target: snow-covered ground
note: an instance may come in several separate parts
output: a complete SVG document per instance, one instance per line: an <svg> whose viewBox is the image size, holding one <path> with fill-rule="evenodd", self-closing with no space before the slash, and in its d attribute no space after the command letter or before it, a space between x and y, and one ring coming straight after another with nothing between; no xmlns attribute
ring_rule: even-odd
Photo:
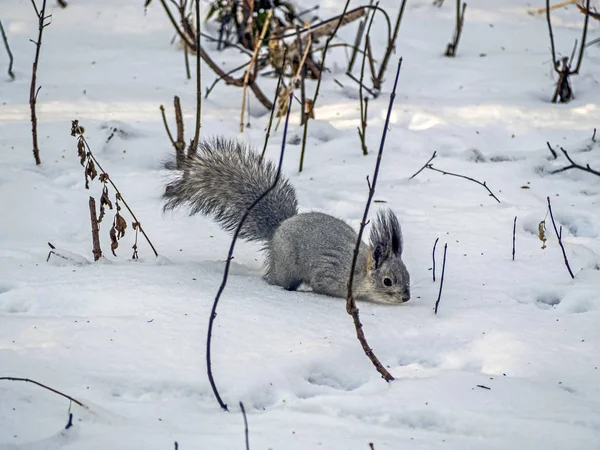
<svg viewBox="0 0 600 450"><path fill-rule="evenodd" d="M65 10L48 1L53 23L45 29L38 76L38 114L42 166L36 167L32 158L28 99L37 23L30 0L0 0L0 15L15 57L16 81L8 80L4 47L0 57L0 376L29 377L73 396L89 406L89 411L73 405L74 426L65 431L70 402L31 384L0 381L0 449L170 449L177 440L181 449L244 449L244 428L238 402L247 407L251 449L367 449L370 441L378 449L600 449L600 177L574 170L552 175L548 172L567 163L562 155L553 161L545 143L564 146L576 160L600 171L600 131L593 143L592 128L600 126L600 46L588 47L579 76L572 78L576 99L567 105L550 104L554 83L545 18L526 14L545 2L470 0L457 59L441 56L454 28L454 4L448 0L440 10L428 0L409 0L382 96L369 104L368 156L362 156L356 129L359 122L357 86L344 75L347 58L343 48L333 49L309 135L305 170L298 175L298 109L292 113L284 171L297 188L302 209L326 211L358 227L367 193L365 176L373 171L397 56L405 57L379 182L372 212L388 205L399 215L404 232L405 260L413 278L413 300L402 306L359 304L367 338L397 381L385 383L362 352L343 300L269 286L260 278L262 258L256 245L238 242L233 270L219 307L213 339L213 371L230 413L220 411L206 377L205 342L210 308L221 278L230 238L208 219L188 216L185 211L162 214L161 193L169 174L162 166L172 152L160 118L159 105L164 104L173 125L172 95L181 95L186 121L186 140L192 137L196 83L185 79L182 51L169 43L174 33L158 1L144 13L143 0L71 1ZM79 118L93 151L137 215L161 256L156 259L143 239L139 244L140 261L130 260L133 235L130 224L115 257L109 254L108 217L101 230L105 262L74 264L52 256L47 263L48 243L92 261L88 198L102 191L97 180L86 191L70 120ZM262 147L268 115L251 95L251 128L239 134L240 89L219 84L203 105L203 136L227 135ZM573 5L552 14L558 53L569 56L583 19ZM440 283L431 280L431 249L437 237L438 278L443 244L448 243L446 278L438 316L432 314ZM484 180L502 202L498 203L475 183L426 170L411 181L407 180L436 151L434 167ZM546 210L549 195L575 278L570 279ZM204 43L218 62L231 69L245 58L233 49L217 54L214 44ZM385 25L379 17L372 32L376 55L383 53ZM341 13L343 0L321 2L321 18ZM269 157L278 156L282 127L270 138ZM545 250L537 236L538 223L546 218L548 242ZM515 261L511 259L513 217L518 216ZM258 80L269 97L276 86L273 79ZM394 19L398 0L381 2ZM340 35L351 42L356 27L350 24ZM590 40L600 35L598 23L590 20ZM215 76L205 67L202 85L209 86Z"/></svg>

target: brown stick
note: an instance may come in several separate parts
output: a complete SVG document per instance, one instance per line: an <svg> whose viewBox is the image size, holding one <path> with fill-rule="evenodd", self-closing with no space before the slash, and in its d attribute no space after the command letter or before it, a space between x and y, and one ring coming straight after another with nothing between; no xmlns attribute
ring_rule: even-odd
<svg viewBox="0 0 600 450"><path fill-rule="evenodd" d="M362 236L367 223L368 213L374 194L382 157L394 99L402 62L402 58L400 58L393 88L391 94L386 118L383 131L372 183L369 184L369 193L358 234L353 256L348 284L348 291L346 303L346 311L352 316L358 339L365 353L377 370L385 380L389 382L395 379L380 362L368 344L360 321L359 312L353 294L353 285L356 265L362 241Z"/></svg>
<svg viewBox="0 0 600 450"><path fill-rule="evenodd" d="M578 61L575 70L571 71L571 74L578 74L583 58L585 48L587 33L589 19L590 15L589 14L585 14L584 24L580 46L579 56L578 57ZM585 9L588 11L590 10L590 0L587 0Z"/></svg>
<svg viewBox="0 0 600 450"><path fill-rule="evenodd" d="M196 155L200 137L202 102L201 77L201 57L198 51L196 53L196 101L196 117L194 138L188 150L188 159ZM196 48L200 48L201 25L200 14L200 0L195 0L196 6L195 4L196 27L197 27L196 34Z"/></svg>
<svg viewBox="0 0 600 450"><path fill-rule="evenodd" d="M102 257L102 253L100 244L98 219L96 211L96 203L94 197L90 196L89 199L89 206L91 222L92 240L93 245L93 249L94 261L98 261Z"/></svg>
<svg viewBox="0 0 600 450"><path fill-rule="evenodd" d="M185 155L184 151L185 147L184 130L184 126L180 100L179 96L174 96L174 107L176 123L177 137L174 145L176 152L176 162L177 168L181 168L185 160Z"/></svg>
<svg viewBox="0 0 600 450"><path fill-rule="evenodd" d="M0 377L0 380L11 381L19 381L31 383L43 388L63 397L68 399L74 403L86 409L90 409L86 405L74 398L70 396L48 386L34 380L26 378L12 377Z"/></svg>
<svg viewBox="0 0 600 450"><path fill-rule="evenodd" d="M377 91L381 90L384 78L388 63L392 53L395 49L395 45L397 38L406 3L406 0L402 0L391 40L388 44L377 77L373 81L373 86Z"/></svg>
<svg viewBox="0 0 600 450"><path fill-rule="evenodd" d="M47 17L45 16L46 0L43 0L41 10L38 10L35 0L31 0L34 8L38 17L38 39L34 43L36 46L36 50L33 65L29 100L31 113L33 148L33 153L36 165L40 165L41 161L39 152L37 128L36 104L37 100L37 95L41 87L36 89L37 70L41 46L43 30L45 27L49 25L44 23Z"/></svg>
<svg viewBox="0 0 600 450"><path fill-rule="evenodd" d="M175 142L171 133L166 117L165 110L163 105L160 105L160 109L162 118L168 137L170 141L176 150Z"/></svg>
<svg viewBox="0 0 600 450"><path fill-rule="evenodd" d="M273 13L273 9L270 9L263 25L259 38L255 42L255 46L253 55L244 75L243 86L242 104L240 118L240 132L244 132L244 117L246 101L246 97L247 87L249 83L250 75L252 69L255 63L267 30L270 23L270 20Z"/></svg>
<svg viewBox="0 0 600 450"><path fill-rule="evenodd" d="M15 76L12 70L13 64L13 56L8 43L7 37L6 35L1 20L0 22L0 32L2 36L5 45L9 58L8 74L13 81L15 78Z"/></svg>

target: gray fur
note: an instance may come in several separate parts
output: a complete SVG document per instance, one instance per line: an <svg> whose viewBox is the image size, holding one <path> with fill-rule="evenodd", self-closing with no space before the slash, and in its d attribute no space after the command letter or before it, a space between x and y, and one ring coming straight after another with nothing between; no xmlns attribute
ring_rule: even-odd
<svg viewBox="0 0 600 450"><path fill-rule="evenodd" d="M241 239L265 241L266 259L266 281L293 291L303 283L318 293L345 298L357 234L348 224L330 215L314 212L298 214L295 192L287 180L281 179L276 188L252 210L240 234ZM258 155L241 144L221 139L202 143L197 157L190 161L181 175L166 186L165 196L166 202L165 209L170 209L189 202L191 214L199 212L211 216L228 231L234 231L247 207L271 185L277 170L271 162L261 162ZM361 243L355 271L354 292L356 299L382 303L397 304L410 300L410 280L408 272L402 260L402 235L398 220L391 210L379 213L372 227L370 244Z"/></svg>
<svg viewBox="0 0 600 450"><path fill-rule="evenodd" d="M212 216L226 231L234 232L247 208L272 185L278 169L270 162L261 162L259 155L244 145L234 141L218 138L213 140L201 142L196 157L187 161L184 169L181 174L167 185L164 194L165 210L173 209L185 203L189 204L190 214L199 213ZM280 178L275 188L252 209L240 232L239 237L251 241L269 241L277 228L284 220L297 214L297 201L295 191L286 179Z"/></svg>

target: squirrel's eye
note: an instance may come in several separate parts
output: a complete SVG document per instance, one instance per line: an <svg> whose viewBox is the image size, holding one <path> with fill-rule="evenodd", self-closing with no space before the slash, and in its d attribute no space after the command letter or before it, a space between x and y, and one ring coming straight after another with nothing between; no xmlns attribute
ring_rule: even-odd
<svg viewBox="0 0 600 450"><path fill-rule="evenodd" d="M385 278L384 278L383 282L385 286L389 287L393 286L391 285L393 284L391 279L387 277Z"/></svg>

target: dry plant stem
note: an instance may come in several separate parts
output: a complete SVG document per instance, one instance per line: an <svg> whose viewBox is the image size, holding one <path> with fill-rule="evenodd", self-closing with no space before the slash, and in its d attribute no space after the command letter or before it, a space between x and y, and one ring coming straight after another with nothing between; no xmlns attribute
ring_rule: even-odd
<svg viewBox="0 0 600 450"><path fill-rule="evenodd" d="M455 56L462 31L464 23L464 17L467 4L465 3L462 4L462 14L460 4L461 0L456 0L456 26L453 41L447 45L445 56L451 57Z"/></svg>
<svg viewBox="0 0 600 450"><path fill-rule="evenodd" d="M362 149L363 155L368 155L368 150L366 144L367 111L368 105L368 99L364 99L363 87L366 59L370 43L370 32L375 14L375 10L373 10L368 25L366 34L362 60L359 87L360 110L361 122L361 126L358 131ZM378 2L374 5L377 7L379 3Z"/></svg>
<svg viewBox="0 0 600 450"><path fill-rule="evenodd" d="M301 100L300 123L301 127L305 123L306 119L306 112L305 107L306 103L305 80L306 73L305 60L310 48L310 34L309 37L309 42L304 50L302 44L302 39L300 33L297 36L297 41L299 50L299 54L303 56L299 66L296 78L300 79ZM299 25L296 30L300 30ZM306 53L303 51L306 50Z"/></svg>
<svg viewBox="0 0 600 450"><path fill-rule="evenodd" d="M439 237L435 240L432 252L432 262L433 260L432 270L433 282L437 281L436 280L436 262L435 257L436 251L436 247L439 240Z"/></svg>
<svg viewBox="0 0 600 450"><path fill-rule="evenodd" d="M515 260L516 236L516 232L517 216L514 217L513 229L512 248L512 258L513 262Z"/></svg>
<svg viewBox="0 0 600 450"><path fill-rule="evenodd" d="M102 253L100 244L98 219L96 209L96 203L94 197L90 196L89 199L89 205L91 224L92 237L93 249L94 261L98 261L102 257Z"/></svg>
<svg viewBox="0 0 600 450"><path fill-rule="evenodd" d="M325 67L325 62L329 46L331 41L336 34L344 19L350 2L350 0L347 0L344 7L342 14L339 18L335 28L330 36L327 38L323 52L323 55L321 63L321 70L318 78L314 96L312 101L311 110L307 112L307 118L304 124L302 144L301 154L299 164L299 172L302 172L306 146L308 124L312 115L312 109L315 108L319 93L323 74Z"/></svg>
<svg viewBox="0 0 600 450"><path fill-rule="evenodd" d="M201 57L200 52L196 51L196 101L196 117L194 138L188 150L188 159L196 155L200 137L202 103L201 76ZM196 31L196 49L200 48L201 25L200 14L200 0L195 0L195 13L197 30Z"/></svg>
<svg viewBox="0 0 600 450"><path fill-rule="evenodd" d="M12 70L13 64L13 56L8 43L7 37L6 35L1 20L0 23L0 32L2 36L4 44L6 48L9 58L8 74L13 81L15 77L15 76Z"/></svg>
<svg viewBox="0 0 600 450"><path fill-rule="evenodd" d="M487 190L491 197L492 197L499 203L501 202L500 201L487 186L486 182L481 182L470 177L458 174L448 172L435 168L430 164L429 163L426 167L426 168L443 174L444 175L448 175L457 177L469 180L470 181L474 182L482 186Z"/></svg>
<svg viewBox="0 0 600 450"><path fill-rule="evenodd" d="M117 187L109 176L107 176L107 180L119 196L119 199L123 204L132 217L134 222L138 223L139 230L142 234L151 248L155 256L159 256L155 248L149 239L142 227L141 222L137 218L125 200L123 196ZM96 166L100 171L102 173L108 175L101 166L93 154L84 136L80 134L79 138L84 142L90 157L94 162Z"/></svg>
<svg viewBox="0 0 600 450"><path fill-rule="evenodd" d="M566 171L572 169L578 169L595 175L600 177L600 171L597 171L591 168L589 164L586 164L586 166L582 166L574 161L572 159L568 153L564 148L560 147L560 149L571 164L562 168L553 171L550 173L554 174Z"/></svg>
<svg viewBox="0 0 600 450"><path fill-rule="evenodd" d="M189 81L191 78L190 68L189 61L189 54L187 45L184 42L184 58L186 73L186 77Z"/></svg>
<svg viewBox="0 0 600 450"><path fill-rule="evenodd" d="M261 160L264 158L270 136L274 114L276 108L277 100L279 97L283 74L283 70L279 76L275 92L275 96L273 102L273 106L271 109L269 121L266 133L265 140L263 148L261 155ZM284 51L284 55L283 60L285 62L286 55L286 51Z"/></svg>
<svg viewBox="0 0 600 450"><path fill-rule="evenodd" d="M40 165L41 163L39 152L37 126L36 105L38 92L40 88L36 88L37 69L41 47L43 31L45 27L49 25L44 23L47 18L45 15L46 0L42 0L42 6L41 10L38 10L35 0L31 0L37 16L38 16L38 36L37 41L34 41L36 48L32 71L32 75L30 89L30 95L29 100L31 113L33 148L33 153L36 165Z"/></svg>
<svg viewBox="0 0 600 450"><path fill-rule="evenodd" d="M441 298L443 286L445 271L446 258L447 248L447 242L444 246L443 262L442 266L442 270L440 282L440 286L439 290L438 297L435 304L434 314L437 314L439 305Z"/></svg>
<svg viewBox="0 0 600 450"><path fill-rule="evenodd" d="M397 38L405 7L406 3L406 0L402 0L391 40L388 44L377 77L373 81L373 86L377 91L381 90L384 78L388 63L392 53L395 49L395 45Z"/></svg>
<svg viewBox="0 0 600 450"><path fill-rule="evenodd" d="M558 155L555 150L553 150L549 142L547 142L547 146L553 157L553 159L557 159Z"/></svg>
<svg viewBox="0 0 600 450"><path fill-rule="evenodd" d="M369 185L369 193L358 234L353 256L348 284L348 292L346 302L346 311L352 316L356 331L357 336L365 353L377 370L385 380L389 382L395 379L380 362L368 344L360 321L359 312L353 294L353 285L356 265L364 231L367 221L369 210L375 191L379 171L386 139L391 113L396 94L396 90L402 62L402 58L400 58L394 83L390 98L387 114L384 126L379 150L372 181Z"/></svg>
<svg viewBox="0 0 600 450"><path fill-rule="evenodd" d="M180 99L178 96L174 96L174 107L176 123L177 138L174 144L175 149L176 153L176 166L179 170L185 162L185 147L184 128L183 117L181 108Z"/></svg>
<svg viewBox="0 0 600 450"><path fill-rule="evenodd" d="M548 207L553 226L555 232L561 249L563 254L564 262L572 279L575 278L570 266L562 240L562 226L560 227L560 231L557 229L553 215L551 206L550 197L547 198Z"/></svg>
<svg viewBox="0 0 600 450"><path fill-rule="evenodd" d="M576 64L575 70L572 71L571 74L578 74L580 69L583 58L585 48L589 18L589 14L586 14L585 16L581 42L577 65ZM588 12L590 9L590 0L587 0L585 8Z"/></svg>
<svg viewBox="0 0 600 450"><path fill-rule="evenodd" d="M249 65L248 66L244 77L243 88L243 97L241 110L240 121L240 132L244 132L244 118L246 99L246 94L251 72L256 62L257 57L268 28L270 23L271 18L273 13L273 9L270 9L268 13L262 28L259 38L255 42L255 46L253 55Z"/></svg>
<svg viewBox="0 0 600 450"><path fill-rule="evenodd" d="M234 233L226 262L222 281L214 300L209 321L206 345L206 353L207 373L211 387L219 405L223 410L228 411L227 405L222 400L216 386L212 372L211 354L212 329L217 315L216 311L219 300L226 286L231 263L236 242L241 229L249 214L256 205L274 189L279 181L281 173L288 127L289 117L292 105L293 95L290 95L285 122L281 149L277 172L272 185L251 204L247 208L239 223L237 228Z"/></svg>
<svg viewBox="0 0 600 450"><path fill-rule="evenodd" d="M434 151L430 159L426 162L424 166L411 176L409 179L413 179L429 166L432 160L436 158L438 152Z"/></svg>
<svg viewBox="0 0 600 450"><path fill-rule="evenodd" d="M84 408L89 409L86 405L74 398L70 396L48 386L34 380L26 378L12 377L0 377L0 381L19 381L31 383L43 388L63 397Z"/></svg>
<svg viewBox="0 0 600 450"><path fill-rule="evenodd" d="M196 41L194 40L181 29L167 5L165 0L160 0L161 3L172 25L177 33L192 50L197 51L199 50L200 56L215 74L221 77L229 85L234 85L242 88L244 84L243 78L236 79L229 76L222 70L218 64L214 62L201 46L196 46ZM272 105L269 98L262 92L254 80L249 85L256 97L265 108L270 109Z"/></svg>
<svg viewBox="0 0 600 450"><path fill-rule="evenodd" d="M347 71L346 76L347 76L355 82L363 87L373 98L377 98L379 94L366 86L357 79L352 73L348 72Z"/></svg>
<svg viewBox="0 0 600 450"><path fill-rule="evenodd" d="M362 40L363 35L365 30L365 27L367 23L367 19L366 18L360 22L358 28L354 43L352 47L353 49L348 67L347 72L351 72L355 62L357 53L359 51L358 48ZM369 6L372 6L373 0L370 0Z"/></svg>
<svg viewBox="0 0 600 450"><path fill-rule="evenodd" d="M245 436L245 440L246 450L250 450L249 441L249 434L248 423L245 409L243 404L240 400L239 404L243 417L244 422Z"/></svg>

